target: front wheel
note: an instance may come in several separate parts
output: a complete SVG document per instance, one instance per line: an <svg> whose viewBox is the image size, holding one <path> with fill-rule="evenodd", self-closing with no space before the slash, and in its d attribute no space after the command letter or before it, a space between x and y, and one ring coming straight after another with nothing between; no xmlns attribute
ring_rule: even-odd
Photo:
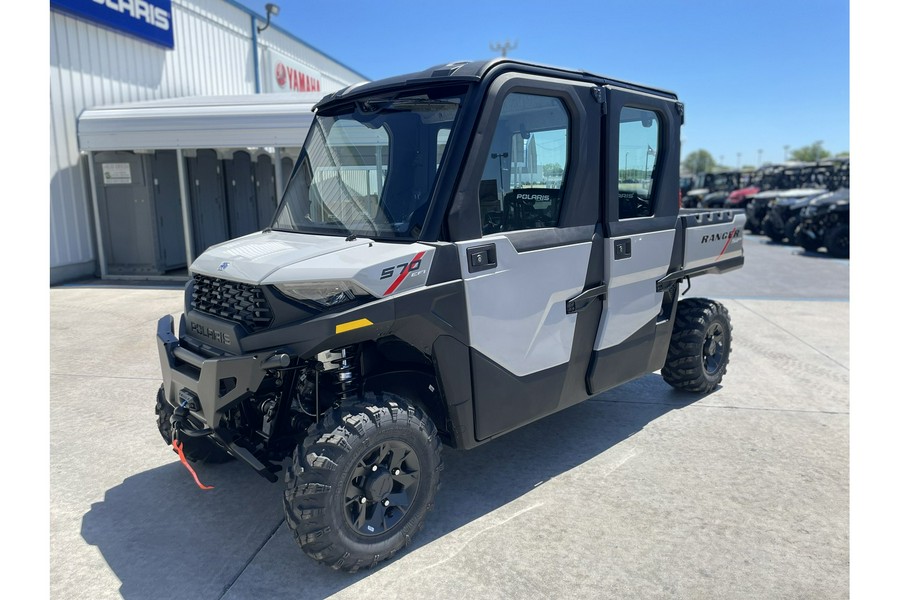
<svg viewBox="0 0 900 600"><path fill-rule="evenodd" d="M665 364L661 372L664 380L675 388L691 392L708 393L717 387L725 374L730 355L732 328L727 310L721 303L701 298L689 298L679 301L677 306L674 327Z"/></svg>
<svg viewBox="0 0 900 600"><path fill-rule="evenodd" d="M791 217L785 222L784 229L784 237L786 238L789 245L798 245L798 239L795 231L802 221L799 217Z"/></svg>
<svg viewBox="0 0 900 600"><path fill-rule="evenodd" d="M825 235L825 247L830 255L837 258L849 258L850 252L850 228L848 224L840 224L831 228Z"/></svg>
<svg viewBox="0 0 900 600"><path fill-rule="evenodd" d="M427 511L432 509L442 467L441 445L436 428L424 412L395 396L386 394L382 398L368 397L366 401L337 409L310 428L307 439L296 448L286 476L284 507L287 522L301 548L314 559L333 568L354 572L360 568L368 568L390 558L410 543L412 536L422 528Z"/></svg>
<svg viewBox="0 0 900 600"><path fill-rule="evenodd" d="M795 239L798 245L799 245L805 250L809 252L817 252L822 243L818 236L808 234L802 224L795 229Z"/></svg>

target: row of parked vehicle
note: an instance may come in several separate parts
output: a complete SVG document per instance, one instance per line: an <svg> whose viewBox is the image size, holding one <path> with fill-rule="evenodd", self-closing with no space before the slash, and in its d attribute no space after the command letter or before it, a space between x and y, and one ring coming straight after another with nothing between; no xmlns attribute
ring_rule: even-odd
<svg viewBox="0 0 900 600"><path fill-rule="evenodd" d="M840 258L848 258L850 249L849 170L849 157L808 163L793 162L762 167L754 171L724 171L681 178L682 206L686 208L743 208L747 215L746 227L750 232L767 235L775 242L797 245L812 253L824 249L829 255Z"/></svg>

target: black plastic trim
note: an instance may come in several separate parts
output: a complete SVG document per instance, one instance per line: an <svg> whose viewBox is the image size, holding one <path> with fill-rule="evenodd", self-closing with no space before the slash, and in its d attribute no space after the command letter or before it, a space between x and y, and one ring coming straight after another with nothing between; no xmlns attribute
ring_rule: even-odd
<svg viewBox="0 0 900 600"><path fill-rule="evenodd" d="M524 252L589 242L592 238L596 225L584 225L572 227L546 228L501 233L510 241L517 252Z"/></svg>
<svg viewBox="0 0 900 600"><path fill-rule="evenodd" d="M427 243L425 244L435 248L435 251L425 285L430 286L461 279L461 273L460 264L457 247L453 244L443 242Z"/></svg>
<svg viewBox="0 0 900 600"><path fill-rule="evenodd" d="M473 348L471 354L475 417L475 436L478 441L483 441L527 424L556 411L559 405L568 367L567 363L522 377L511 373Z"/></svg>
<svg viewBox="0 0 900 600"><path fill-rule="evenodd" d="M609 223L609 237L615 238L642 234L661 231L675 228L677 217L676 215L665 216L638 218Z"/></svg>
<svg viewBox="0 0 900 600"><path fill-rule="evenodd" d="M587 308L595 299L604 297L608 291L607 283L603 283L599 285L588 289L576 296L566 301L566 314L573 314L581 311Z"/></svg>
<svg viewBox="0 0 900 600"><path fill-rule="evenodd" d="M593 352L591 358L586 381L589 394L595 395L612 388L660 369L664 364L673 328L676 303L672 302L669 317L661 322L655 317L622 343L609 348Z"/></svg>
<svg viewBox="0 0 900 600"><path fill-rule="evenodd" d="M472 377L468 346L449 336L440 336L435 341L433 347L433 359L440 388L445 401L455 447L466 449L479 445L475 436L474 421Z"/></svg>
<svg viewBox="0 0 900 600"><path fill-rule="evenodd" d="M657 292L662 292L674 282L689 277L712 273L719 274L734 270L742 267L744 263L744 256L740 256L717 262L688 269L682 269L668 274L657 282Z"/></svg>

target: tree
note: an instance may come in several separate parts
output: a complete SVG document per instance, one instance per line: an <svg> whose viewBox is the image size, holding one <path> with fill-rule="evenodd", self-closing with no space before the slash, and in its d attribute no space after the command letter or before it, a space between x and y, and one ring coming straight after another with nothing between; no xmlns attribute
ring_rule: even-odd
<svg viewBox="0 0 900 600"><path fill-rule="evenodd" d="M682 162L682 167L686 170L694 174L709 172L713 171L716 167L716 163L711 153L705 150L701 149L690 153L686 156Z"/></svg>
<svg viewBox="0 0 900 600"><path fill-rule="evenodd" d="M563 167L558 163L547 163L542 166L543 173L544 177L561 177L563 174Z"/></svg>
<svg viewBox="0 0 900 600"><path fill-rule="evenodd" d="M796 161L807 162L815 162L830 157L832 154L823 148L823 141L819 140L810 145L795 149L791 153L791 159Z"/></svg>

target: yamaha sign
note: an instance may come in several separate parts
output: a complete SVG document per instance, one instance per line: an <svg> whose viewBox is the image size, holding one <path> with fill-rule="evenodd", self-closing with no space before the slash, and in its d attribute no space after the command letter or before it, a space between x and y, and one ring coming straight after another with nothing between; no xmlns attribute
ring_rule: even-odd
<svg viewBox="0 0 900 600"><path fill-rule="evenodd" d="M281 56L269 51L267 55L268 87L267 92L318 92L322 91L321 73L307 66Z"/></svg>
<svg viewBox="0 0 900 600"><path fill-rule="evenodd" d="M129 35L163 46L170 49L174 48L174 39L171 0L50 0L51 8L114 30Z"/></svg>

